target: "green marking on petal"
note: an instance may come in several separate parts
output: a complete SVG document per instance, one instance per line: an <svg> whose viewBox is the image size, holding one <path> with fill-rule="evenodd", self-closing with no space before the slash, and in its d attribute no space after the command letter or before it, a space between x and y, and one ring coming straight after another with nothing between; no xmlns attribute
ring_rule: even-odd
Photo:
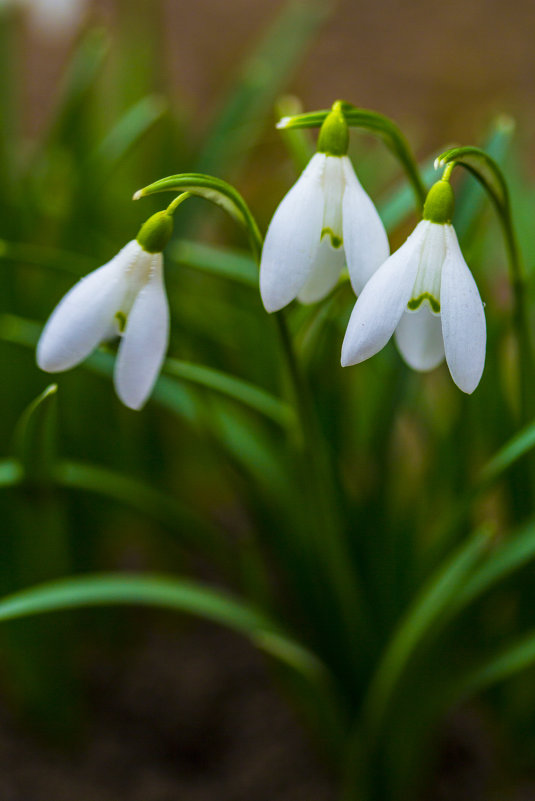
<svg viewBox="0 0 535 801"><path fill-rule="evenodd" d="M322 228L320 240L325 236L330 236L331 244L334 249L339 249L343 244L343 238L337 235L329 228Z"/></svg>
<svg viewBox="0 0 535 801"><path fill-rule="evenodd" d="M127 318L126 314L120 311L116 313L115 318L117 320L119 331L121 334L125 332L124 331L126 327Z"/></svg>
<svg viewBox="0 0 535 801"><path fill-rule="evenodd" d="M413 311L417 310L422 304L423 302L427 300L431 307L432 312L436 313L436 314L440 313L440 302L428 292L424 292L419 296L410 300L407 305L410 310Z"/></svg>

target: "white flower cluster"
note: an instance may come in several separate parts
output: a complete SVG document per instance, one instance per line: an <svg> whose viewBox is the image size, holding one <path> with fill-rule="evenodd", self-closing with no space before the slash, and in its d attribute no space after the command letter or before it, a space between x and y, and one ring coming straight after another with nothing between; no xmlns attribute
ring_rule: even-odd
<svg viewBox="0 0 535 801"><path fill-rule="evenodd" d="M327 295L336 283L345 263L357 298L342 346L342 366L354 365L374 355L386 345L394 332L397 346L406 362L415 370L428 371L439 365L445 358L454 382L466 393L472 393L480 381L485 361L486 327L483 306L477 287L463 257L449 215L430 210L399 250L390 257L386 233L375 207L358 181L348 157L317 153L277 209L267 232L260 268L260 289L265 309L275 312L296 298L305 303L316 301ZM446 181L439 181L428 196L446 192L443 205L453 207L451 189Z"/></svg>
<svg viewBox="0 0 535 801"><path fill-rule="evenodd" d="M398 251L389 257L388 238L378 213L357 178L347 153L347 125L336 108L319 140L319 150L277 209L267 231L260 264L260 293L267 312L276 312L296 298L305 304L320 300L334 288L346 264L357 299L342 346L342 366L355 365L381 351L393 334L401 355L412 368L422 371L434 369L445 359L455 384L466 393L472 393L480 381L485 361L486 327L483 306L476 284L464 260L451 221L454 197L448 180L440 180L431 188L424 206L423 219ZM120 338L114 377L117 394L127 406L138 410L149 396L162 365L169 340L169 313L162 273L162 252L172 232L171 206L147 220L135 240L131 241L111 261L77 283L58 305L44 329L38 345L37 362L42 369L51 372L66 370L83 360L103 341Z"/></svg>

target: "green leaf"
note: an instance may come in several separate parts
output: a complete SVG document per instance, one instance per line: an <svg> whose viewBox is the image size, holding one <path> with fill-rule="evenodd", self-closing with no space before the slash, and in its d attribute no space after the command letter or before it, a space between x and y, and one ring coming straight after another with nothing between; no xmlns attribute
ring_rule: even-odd
<svg viewBox="0 0 535 801"><path fill-rule="evenodd" d="M294 412L288 404L255 385L224 372L192 363L169 358L164 362L163 369L165 375L160 377L156 385L153 397L157 401L161 402L191 420L197 417L192 398L183 392L174 380L170 381L169 377L214 391L231 399L266 417L284 427L291 425L294 420ZM39 324L11 315L0 315L0 339L12 343L29 347L35 347L41 331ZM82 365L101 375L110 376L113 372L114 356L101 350L96 352Z"/></svg>
<svg viewBox="0 0 535 801"><path fill-rule="evenodd" d="M486 659L480 667L475 669L464 678L460 684L458 690L459 695L466 697L478 693L494 684L508 679L517 673L535 666L535 630L502 649L498 654Z"/></svg>
<svg viewBox="0 0 535 801"><path fill-rule="evenodd" d="M52 128L46 142L47 150L57 143L63 143L72 139L73 131L77 130L85 118L80 112L87 102L87 97L93 86L102 66L109 47L109 39L107 33L100 29L94 29L87 34L75 51L73 59L67 70L65 81L61 93L62 97L60 107L55 116Z"/></svg>
<svg viewBox="0 0 535 801"><path fill-rule="evenodd" d="M365 706L367 719L372 730L376 731L382 721L386 709L401 675L417 647L429 633L435 633L439 620L452 603L486 550L489 542L489 532L485 529L468 539L454 554L431 578L419 593L393 635L385 651L371 684Z"/></svg>
<svg viewBox="0 0 535 801"><path fill-rule="evenodd" d="M99 266L95 259L76 253L38 245L0 240L0 262L12 262L39 267L73 275L79 277Z"/></svg>
<svg viewBox="0 0 535 801"><path fill-rule="evenodd" d="M531 522L520 531L511 533L504 542L500 544L472 574L459 590L452 605L452 613L457 614L463 608L478 598L485 592L516 570L521 568L535 558L535 523Z"/></svg>
<svg viewBox="0 0 535 801"><path fill-rule="evenodd" d="M174 533L176 537L194 551L202 551L226 567L230 566L230 557L225 538L225 533L180 502L177 497L172 497L159 490L154 488L139 480L105 467L71 460L61 460L56 464L52 476L59 486L96 494L124 505L159 523Z"/></svg>
<svg viewBox="0 0 535 801"><path fill-rule="evenodd" d="M523 456L535 447L535 423L531 423L519 432L501 448L498 452L485 466L480 474L478 484L478 490L499 478L501 474L505 471Z"/></svg>
<svg viewBox="0 0 535 801"><path fill-rule="evenodd" d="M136 144L150 129L153 125L161 119L167 108L165 101L160 96L150 95L138 101L128 109L88 158L87 162L80 167L87 171L98 170L102 175L102 179L109 179L112 172ZM92 188L97 189L98 185Z"/></svg>
<svg viewBox="0 0 535 801"><path fill-rule="evenodd" d="M203 366L168 358L164 364L164 372L169 375L218 392L260 413L284 427L295 423L295 415L291 407L285 402L275 397L266 391L227 373Z"/></svg>
<svg viewBox="0 0 535 801"><path fill-rule="evenodd" d="M146 575L97 574L68 578L47 583L15 593L0 600L0 622L63 610L94 606L125 605L142 605L188 613L226 626L248 637L252 643L272 656L289 664L295 669L314 680L323 679L327 669L312 652L286 633L263 613L239 599L198 582L159 575Z"/></svg>
<svg viewBox="0 0 535 801"><path fill-rule="evenodd" d="M14 451L23 467L26 479L43 481L49 479L51 470L56 456L56 394L58 388L56 384L51 384L34 400L30 403L21 416L16 426L14 434Z"/></svg>
<svg viewBox="0 0 535 801"><path fill-rule="evenodd" d="M247 254L243 251L234 250L198 243L190 240L180 239L170 244L166 252L166 258L185 266L240 283L251 287L258 288L258 268L256 262Z"/></svg>

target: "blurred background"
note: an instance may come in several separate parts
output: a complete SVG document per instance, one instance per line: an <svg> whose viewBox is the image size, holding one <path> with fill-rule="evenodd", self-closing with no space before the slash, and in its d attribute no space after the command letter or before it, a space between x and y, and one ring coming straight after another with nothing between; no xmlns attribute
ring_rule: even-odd
<svg viewBox="0 0 535 801"><path fill-rule="evenodd" d="M446 142L473 141L492 116L503 112L522 117L526 140L531 134L535 60L530 35L535 23L535 9L527 0L506 4L499 0L451 2L446 9L438 3L414 2L408 5L385 0L370 5L349 0L321 3L310 1L311 15L324 13L324 19L284 86L299 96L307 109L328 107L334 98L341 97L361 106L378 109L397 120L404 130L408 127L415 146L424 153ZM175 109L191 115L201 132L221 104L221 95L233 82L242 62L284 3L264 4L240 0L227 4L201 0L193 4L174 2L80 2L77 14L68 15L68 25L58 26L51 22L43 29L44 20L37 18L25 29L23 73L18 78L24 82L28 133L39 133L53 107L57 87L76 34L75 19L105 25L116 49L131 30L137 34L130 54L132 71L140 61L149 67L145 80L164 93ZM58 8L69 5L58 0Z"/></svg>
<svg viewBox="0 0 535 801"><path fill-rule="evenodd" d="M327 108L337 97L395 118L424 166L449 144L493 143L510 164L515 191L533 200L533 132L535 125L535 4L526 0L455 0L447 4L425 2L320 0L261 3L251 0L101 0L4 0L0 5L1 112L0 173L1 298L0 349L4 387L0 400L0 444L6 460L16 452L14 433L23 410L50 382L35 366L32 348L44 320L74 279L108 260L170 196L131 203L133 191L166 175L187 171L208 172L236 183L264 230L279 200L293 182L313 137L301 141L301 160L273 125L286 110ZM261 657L242 639L217 627L161 612L113 609L4 625L2 633L0 733L0 800L5 801L247 801L328 801L337 797L335 775ZM165 377L147 409L137 415L120 407L109 380L112 358L107 352L83 369L59 376L55 447L60 456L109 469L109 486L122 474L189 503L244 551L278 521L261 491L247 489L248 470L260 483L273 474L256 421L238 419L233 405L216 404L203 389ZM78 481L71 470L54 493L36 481L1 488L2 545L0 583L2 595L56 576L95 570L161 570L190 574L224 586L230 582L215 560L194 548L196 518L188 538L158 496L131 504L136 487L106 491L106 474ZM173 313L171 356L227 369L272 391L279 389L278 351L250 279L255 273L241 233L222 215L195 199L176 218L176 239L167 258L167 280ZM508 696L454 710L440 728L438 756L429 771L429 799L491 799L499 790L516 799L535 799L534 743L529 686L519 685ZM432 457L446 452L459 402L440 373L427 379L424 399L396 418L391 457L407 469L406 500L392 491L394 510L404 521L424 479L436 473ZM363 134L355 134L351 151L365 187L384 205L403 180L398 167L382 147ZM371 488L379 469L350 456L356 447L370 448L364 421L347 436L330 410L333 367L326 370L322 399L332 436L345 443L342 471L357 501L362 483ZM502 279L503 261L492 232L484 245L472 244L469 253L489 258L489 296L504 320L510 297ZM324 339L300 342L313 378L321 375L321 358L332 358L341 326L333 324ZM227 255L197 248L199 242L225 247L244 273L238 283L224 283ZM487 443L479 440L477 457L500 445L499 414L483 410L480 425L496 426ZM443 451L430 452L425 417L436 404L440 418L432 430ZM479 515L507 519L506 504L498 493ZM395 246L414 222L412 211L397 220L392 241ZM521 205L521 240L529 238L532 205ZM458 473L449 485L450 498L462 490ZM363 372L376 389L384 375ZM271 565L276 585L290 581ZM391 357L384 370L396 383ZM341 407L361 399L357 390ZM362 420L373 417L372 400Z"/></svg>

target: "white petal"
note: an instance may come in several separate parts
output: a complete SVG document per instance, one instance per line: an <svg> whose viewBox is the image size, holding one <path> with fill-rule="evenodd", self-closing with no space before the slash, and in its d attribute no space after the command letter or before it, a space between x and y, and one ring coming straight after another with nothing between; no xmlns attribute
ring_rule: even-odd
<svg viewBox="0 0 535 801"><path fill-rule="evenodd" d="M373 203L359 182L348 157L343 158L346 186L343 198L343 234L344 246L351 281L354 291L358 295L375 271L385 262L390 252L388 238L383 224Z"/></svg>
<svg viewBox="0 0 535 801"><path fill-rule="evenodd" d="M283 199L277 209L267 231L262 254L260 269L260 289L262 300L267 311L272 312L281 309L295 298L305 283L310 273L320 241L323 217L324 201L322 178L326 156L318 153L312 158L307 167L296 183Z"/></svg>
<svg viewBox="0 0 535 801"><path fill-rule="evenodd" d="M342 366L347 366L361 362L375 354L384 347L392 335L402 315L410 296L418 268L421 251L426 234L426 223L421 221L406 241L375 273L368 282L357 300L350 319L342 347Z"/></svg>
<svg viewBox="0 0 535 801"><path fill-rule="evenodd" d="M446 241L447 251L442 273L441 296L441 317L446 359L453 380L463 392L472 393L478 385L484 368L486 344L486 325L483 305L475 282L461 252L453 226L446 226Z"/></svg>
<svg viewBox="0 0 535 801"><path fill-rule="evenodd" d="M427 303L424 303L416 312L404 312L396 329L395 334L396 345L407 364L415 370L424 371L432 370L444 360L444 349L441 320L439 315L432 314Z"/></svg>
<svg viewBox="0 0 535 801"><path fill-rule="evenodd" d="M337 283L341 272L345 264L345 255L343 247L336 249L332 247L329 237L325 236L321 241L314 260L311 273L305 284L297 296L302 303L313 303L326 296Z"/></svg>
<svg viewBox="0 0 535 801"><path fill-rule="evenodd" d="M162 253L152 254L150 275L135 300L127 320L125 332L121 342L115 367L114 380L117 393L124 404L133 409L139 409L147 399L159 374L167 349L169 337L169 311L162 273Z"/></svg>
<svg viewBox="0 0 535 801"><path fill-rule="evenodd" d="M85 359L109 334L116 314L121 308L124 298L128 291L128 277L131 266L138 260L142 249L135 240L126 245L112 260L80 280L63 298L52 314L44 328L37 347L37 362L40 368L51 373L68 369Z"/></svg>

